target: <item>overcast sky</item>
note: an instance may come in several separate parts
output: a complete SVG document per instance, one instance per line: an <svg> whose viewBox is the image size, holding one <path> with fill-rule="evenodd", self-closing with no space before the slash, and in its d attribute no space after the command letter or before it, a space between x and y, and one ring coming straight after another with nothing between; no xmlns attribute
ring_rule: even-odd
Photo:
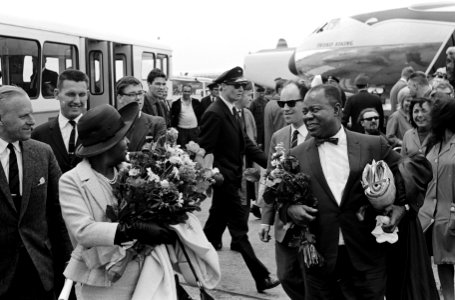
<svg viewBox="0 0 455 300"><path fill-rule="evenodd" d="M102 31L144 39L159 40L173 48L173 73L178 76L181 72L197 73L202 72L220 72L238 65L242 66L244 57L249 53L268 48L274 48L279 38L285 38L290 46L298 46L302 39L316 28L332 18L379 10L406 6L410 4L423 2L415 0L382 0L378 1L366 0L324 0L276 0L272 1L232 0L217 1L213 0L116 0L112 1L80 0L73 1L59 0L20 0L6 1L2 2L2 14L22 17L35 20L46 19L50 21L88 29L95 28Z"/></svg>

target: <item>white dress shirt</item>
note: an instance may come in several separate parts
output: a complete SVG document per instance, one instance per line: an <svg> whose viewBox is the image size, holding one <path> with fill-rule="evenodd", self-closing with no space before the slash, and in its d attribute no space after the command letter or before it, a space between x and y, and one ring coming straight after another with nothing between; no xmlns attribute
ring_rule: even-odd
<svg viewBox="0 0 455 300"><path fill-rule="evenodd" d="M292 141L292 136L295 130L299 131L298 132L297 139L297 145L299 145L304 142L308 134L308 132L306 127L303 123L299 128L295 128L295 127L292 123L291 126L291 133L290 137Z"/></svg>
<svg viewBox="0 0 455 300"><path fill-rule="evenodd" d="M335 136L332 137L338 138L338 144L336 145L332 143L326 142L322 144L318 147L320 162L324 176L331 191L338 205L340 205L345 186L347 182L350 171L348 155L346 134L342 126ZM339 245L343 245L344 241L340 227Z"/></svg>
<svg viewBox="0 0 455 300"><path fill-rule="evenodd" d="M9 143L4 140L0 138L0 158L3 169L5 174L8 181L9 183L9 157L10 151L7 147ZM23 175L23 165L21 149L19 143L19 141L15 141L17 142L12 143L15 149L15 152L18 166L19 178L19 185L20 193L22 196L23 184L23 179L22 181Z"/></svg>
<svg viewBox="0 0 455 300"><path fill-rule="evenodd" d="M64 116L60 113L58 116L58 121L60 130L62 135L63 141L67 151L68 151L70 135L73 128L71 124L69 123L69 119ZM77 124L82 116L82 114L81 114L73 120L76 122L76 130L75 140L76 142L78 137Z"/></svg>

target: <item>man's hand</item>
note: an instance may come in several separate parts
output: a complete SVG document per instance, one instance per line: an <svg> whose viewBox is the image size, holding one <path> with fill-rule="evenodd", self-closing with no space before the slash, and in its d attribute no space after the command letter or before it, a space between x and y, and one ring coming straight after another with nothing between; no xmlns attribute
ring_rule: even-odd
<svg viewBox="0 0 455 300"><path fill-rule="evenodd" d="M287 213L288 215L296 225L306 225L310 222L315 219L315 214L317 213L317 209L309 207L310 206L304 205L292 205L288 207Z"/></svg>
<svg viewBox="0 0 455 300"><path fill-rule="evenodd" d="M269 242L271 238L270 233L271 226L266 224L261 224L261 228L259 232L259 237L262 242Z"/></svg>
<svg viewBox="0 0 455 300"><path fill-rule="evenodd" d="M399 224L401 220L405 214L406 210L404 206L392 205L386 209L387 216L391 217L390 218L390 221L388 225L383 225L382 228L384 232L388 233L392 233Z"/></svg>

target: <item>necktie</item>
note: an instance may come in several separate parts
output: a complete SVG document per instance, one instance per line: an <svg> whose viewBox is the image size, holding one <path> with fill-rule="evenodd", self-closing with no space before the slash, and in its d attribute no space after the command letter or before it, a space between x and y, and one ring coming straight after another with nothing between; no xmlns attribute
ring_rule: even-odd
<svg viewBox="0 0 455 300"><path fill-rule="evenodd" d="M74 120L70 120L69 123L72 127L72 129L69 140L68 147L68 154L70 155L74 155L76 142L76 123Z"/></svg>
<svg viewBox="0 0 455 300"><path fill-rule="evenodd" d="M317 138L315 139L315 143L317 147L324 143L324 142L328 142L336 145L338 144L338 138L335 138L332 137L328 138Z"/></svg>
<svg viewBox="0 0 455 300"><path fill-rule="evenodd" d="M236 107L233 107L232 109L235 120L239 123L240 123L240 121L238 113Z"/></svg>
<svg viewBox="0 0 455 300"><path fill-rule="evenodd" d="M299 134L298 130L294 130L291 141L291 148L293 148L297 146L298 142L298 132Z"/></svg>
<svg viewBox="0 0 455 300"><path fill-rule="evenodd" d="M10 151L9 158L9 186L11 195L15 204L17 210L21 209L20 208L20 192L19 175L17 159L15 151L13 144L9 143L7 147Z"/></svg>

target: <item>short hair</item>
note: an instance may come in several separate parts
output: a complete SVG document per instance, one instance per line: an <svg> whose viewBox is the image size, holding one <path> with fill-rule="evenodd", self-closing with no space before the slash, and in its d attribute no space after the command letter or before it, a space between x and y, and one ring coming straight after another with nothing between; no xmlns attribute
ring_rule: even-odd
<svg viewBox="0 0 455 300"><path fill-rule="evenodd" d="M452 132L455 132L455 122L452 121L455 119L455 100L447 95L442 95L434 101L430 115L431 115L432 145L442 141L444 137L446 128Z"/></svg>
<svg viewBox="0 0 455 300"><path fill-rule="evenodd" d="M281 92L280 91L283 87L287 80L280 78L275 80L275 92L277 93Z"/></svg>
<svg viewBox="0 0 455 300"><path fill-rule="evenodd" d="M79 70L72 69L68 69L63 71L63 72L59 74L57 83L57 87L59 90L62 89L63 83L66 79L67 80L78 82L82 82L82 81L86 83L87 87L89 86L89 79L87 75L83 72Z"/></svg>
<svg viewBox="0 0 455 300"><path fill-rule="evenodd" d="M419 105L421 107L422 107L424 103L428 103L430 107L432 106L433 102L433 100L428 98L416 98L411 100L409 111L409 117L410 123L414 129L418 127L413 118L413 108L417 105Z"/></svg>
<svg viewBox="0 0 455 300"><path fill-rule="evenodd" d="M414 71L413 67L409 66L408 66L404 68L403 68L401 73L401 77L403 77L407 79L409 79L409 78L414 72Z"/></svg>
<svg viewBox="0 0 455 300"><path fill-rule="evenodd" d="M397 101L400 105L402 108L403 103L406 98L410 97L410 89L406 86L399 91L397 97Z"/></svg>
<svg viewBox="0 0 455 300"><path fill-rule="evenodd" d="M303 82L295 80L289 80L284 83L282 88L286 87L287 86L292 84L296 86L298 88L301 99L304 99L306 95L309 90Z"/></svg>
<svg viewBox="0 0 455 300"><path fill-rule="evenodd" d="M341 95L340 90L336 87L332 85L328 84L322 84L311 88L308 92L307 95L313 92L318 92L322 90L324 92L324 96L328 99L330 104L331 104L334 108L337 103L341 105Z"/></svg>
<svg viewBox="0 0 455 300"><path fill-rule="evenodd" d="M191 85L189 84L183 84L182 88L182 92L185 87L189 87L191 92L193 89Z"/></svg>
<svg viewBox="0 0 455 300"><path fill-rule="evenodd" d="M151 70L148 75L147 77L147 81L149 84L153 83L156 78L164 78L166 80L167 78L163 71L161 69L157 68Z"/></svg>
<svg viewBox="0 0 455 300"><path fill-rule="evenodd" d="M455 46L451 46L453 47L448 47L446 51L446 54L450 56L454 56L455 54Z"/></svg>
<svg viewBox="0 0 455 300"><path fill-rule="evenodd" d="M117 95L121 95L126 87L133 85L135 86L140 85L142 88L142 82L133 76L125 76L118 80L117 84L116 85L116 93Z"/></svg>
<svg viewBox="0 0 455 300"><path fill-rule="evenodd" d="M245 85L244 90L247 91L253 90L253 84L250 82L249 82Z"/></svg>
<svg viewBox="0 0 455 300"><path fill-rule="evenodd" d="M9 85L2 85L4 86L0 86L0 107L8 100L9 100L15 96L26 96L28 99L28 94L20 87ZM3 109L0 109L0 116L3 115Z"/></svg>
<svg viewBox="0 0 455 300"><path fill-rule="evenodd" d="M357 121L358 124L360 124L363 119L364 114L366 114L368 112L374 112L378 114L379 117L379 114L377 110L375 108L369 107L370 108L366 108L362 110L359 114Z"/></svg>
<svg viewBox="0 0 455 300"><path fill-rule="evenodd" d="M408 80L412 81L416 83L420 86L425 86L429 85L428 79L426 74L424 72L420 71L413 72L410 76Z"/></svg>

